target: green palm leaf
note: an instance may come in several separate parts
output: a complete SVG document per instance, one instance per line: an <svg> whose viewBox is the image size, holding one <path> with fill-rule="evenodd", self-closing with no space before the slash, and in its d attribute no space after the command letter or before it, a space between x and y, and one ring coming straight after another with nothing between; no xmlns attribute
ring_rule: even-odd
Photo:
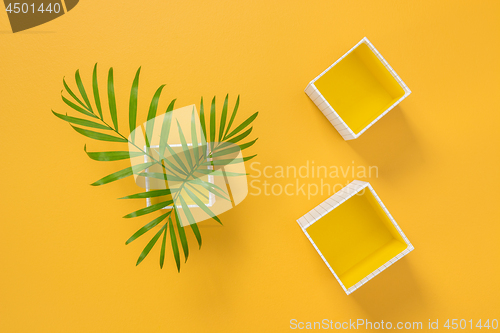
<svg viewBox="0 0 500 333"><path fill-rule="evenodd" d="M73 103L67 99L61 94L62 99L66 105L67 104L70 107L79 112L85 115L92 117L97 118L95 115L83 108Z"/></svg>
<svg viewBox="0 0 500 333"><path fill-rule="evenodd" d="M239 105L240 97L239 94L232 114L229 122L225 134L224 132L224 137L226 137L235 119L238 109Z"/></svg>
<svg viewBox="0 0 500 333"><path fill-rule="evenodd" d="M255 119L258 115L258 112L256 112L242 123L234 130L230 133L224 137L224 140L228 140L232 137L237 134L255 120Z"/></svg>
<svg viewBox="0 0 500 333"><path fill-rule="evenodd" d="M83 135L96 140L114 142L124 142L124 143L128 142L128 140L123 138L113 136L93 131L87 130L70 125L74 130Z"/></svg>
<svg viewBox="0 0 500 333"><path fill-rule="evenodd" d="M93 73L93 77L92 81L93 85L93 93L94 99L96 106L98 112L101 119L103 119L102 107L101 105L99 91L98 87L97 74L97 62L94 67Z"/></svg>
<svg viewBox="0 0 500 333"><path fill-rule="evenodd" d="M194 224L190 224L190 226L197 240L198 246L199 244L199 248L201 248L202 242L201 234L198 227L196 223L192 223Z"/></svg>
<svg viewBox="0 0 500 333"><path fill-rule="evenodd" d="M197 188L195 187L191 184L186 184L190 186L191 186L192 190L193 190L199 194L199 195L208 200L209 200L209 196L202 192ZM187 187L188 186L184 186L183 189L186 189Z"/></svg>
<svg viewBox="0 0 500 333"><path fill-rule="evenodd" d="M173 223L170 216L167 224L170 226L170 236L172 248L178 271L179 273L180 271L180 256L179 252L178 245L173 224Z"/></svg>
<svg viewBox="0 0 500 333"><path fill-rule="evenodd" d="M75 73L75 80L77 84L77 86L84 101L90 112L91 111L93 114L92 109L92 108L89 100L82 82L79 71L78 69Z"/></svg>
<svg viewBox="0 0 500 333"><path fill-rule="evenodd" d="M227 115L228 103L228 94L227 94L224 102L221 116L219 130L219 136L218 141L221 142L223 138L223 134L224 132Z"/></svg>
<svg viewBox="0 0 500 333"><path fill-rule="evenodd" d="M203 132L202 135L202 137L206 137L207 134L205 117L203 100L203 96L201 99L200 106L200 118L201 128Z"/></svg>
<svg viewBox="0 0 500 333"><path fill-rule="evenodd" d="M171 111L173 111L174 105L176 100L175 99L171 101L171 102L167 108L163 118L162 127L160 132L159 153L161 159L163 159L169 135L171 123L172 115Z"/></svg>
<svg viewBox="0 0 500 333"><path fill-rule="evenodd" d="M85 144L84 149L84 150L89 157L90 158L97 161L115 161L137 157L144 156L144 152L140 152L118 151L96 152L89 152L86 150L86 146Z"/></svg>
<svg viewBox="0 0 500 333"><path fill-rule="evenodd" d="M222 192L222 193L226 194L224 190L220 187L217 185L201 179L191 179L186 181L187 184L193 183L204 186L209 186L207 187L212 188Z"/></svg>
<svg viewBox="0 0 500 333"><path fill-rule="evenodd" d="M247 173L240 173L230 172L219 170L199 169L195 171L195 172L208 175L219 176L235 176L233 177L240 176L245 176L249 174Z"/></svg>
<svg viewBox="0 0 500 333"><path fill-rule="evenodd" d="M130 94L129 109L129 127L131 133L136 127L137 108L138 92L139 77L141 69L141 67L140 66L136 73L132 86ZM132 136L132 141L133 143L134 139Z"/></svg>
<svg viewBox="0 0 500 333"><path fill-rule="evenodd" d="M190 151L187 145L187 143L181 127L178 121L177 120L177 125L181 142L182 148L190 169L191 171L193 168L193 162L192 160Z"/></svg>
<svg viewBox="0 0 500 333"><path fill-rule="evenodd" d="M210 117L210 140L212 149L213 149L215 140L216 132L216 117L215 100L215 96L212 100L211 106Z"/></svg>
<svg viewBox="0 0 500 333"><path fill-rule="evenodd" d="M179 196L180 202L181 200L181 205L183 210L194 233L200 248L201 248L202 242L201 235L199 231L198 227L194 218L190 211L188 206L182 197L183 196Z"/></svg>
<svg viewBox="0 0 500 333"><path fill-rule="evenodd" d="M108 74L108 99L110 115L114 126L115 130L118 131L118 127L117 112L115 95L114 88L114 81L113 68L110 68Z"/></svg>
<svg viewBox="0 0 500 333"><path fill-rule="evenodd" d="M194 106L193 108L191 118L191 137L193 149L194 159L195 157L195 162L196 166L198 164L200 160L200 156L198 148L198 141L196 129L195 115Z"/></svg>
<svg viewBox="0 0 500 333"><path fill-rule="evenodd" d="M177 153L171 148L169 144L166 144L166 147L169 152L173 158L174 158L177 163L182 169L185 172L182 172L186 175L190 173L189 172L187 168L182 161ZM170 165L172 167L174 167L174 165L170 163L168 159L164 159L164 161Z"/></svg>
<svg viewBox="0 0 500 333"><path fill-rule="evenodd" d="M147 232L156 226L164 220L170 215L171 211L170 211L156 218L141 228L136 232L127 240L125 244L127 245Z"/></svg>
<svg viewBox="0 0 500 333"><path fill-rule="evenodd" d="M184 227L181 223L181 218L179 213L175 205L174 206L175 213L176 219L175 217L177 229L183 250L185 258L185 263L187 260L189 255L189 251L187 239L185 233ZM181 198L181 196L178 197Z"/></svg>
<svg viewBox="0 0 500 333"><path fill-rule="evenodd" d="M183 171L173 164L169 159L165 158L164 157L161 161L165 163L176 172L182 176L187 176L187 173ZM174 172L165 166L164 167L165 170L170 172L170 174L165 173L165 176L166 174L167 178L163 177L166 179L169 178L171 181L174 178L179 178L179 176L174 174ZM172 179L171 177L172 175L173 177Z"/></svg>
<svg viewBox="0 0 500 333"><path fill-rule="evenodd" d="M63 79L63 83L64 87L71 97L80 104L83 108L87 108L85 104L77 97L69 87L66 82L64 78Z"/></svg>
<svg viewBox="0 0 500 333"><path fill-rule="evenodd" d="M179 122L177 124L182 150L182 154L168 144L172 115L175 99L171 101L165 113L161 126L158 151L159 158L152 156L157 148L150 148L160 96L165 85L161 85L156 91L150 104L147 116L145 134L147 151L118 151L88 152L85 145L84 150L91 159L98 161L116 161L145 156L150 162L132 166L113 173L93 183L93 186L103 185L136 174L146 177L178 182L180 186L173 188L160 189L142 192L126 196L120 199L139 199L161 197L168 197L161 202L139 209L123 217L128 218L137 217L155 212L170 206L167 210L135 232L125 243L128 244L160 224L168 217L168 221L159 229L141 253L137 261L137 266L145 259L162 235L162 243L160 253L160 268L164 265L167 238L169 230L171 244L178 271L180 271L180 256L178 242L172 215L174 211L180 240L186 261L189 255L188 242L176 201L178 199L187 220L201 248L202 242L201 234L186 199L189 198L208 215L221 224L220 220L202 200L209 197L199 189L206 189L210 193L229 201L228 194L218 186L193 175L234 176L245 176L246 173L226 172L222 169L214 170L203 167L208 166L220 166L247 161L256 156L232 159L224 159L225 155L229 155L253 146L257 139L237 146L240 142L250 135L253 129L250 125L259 113L254 114L233 129L239 106L239 95L228 123L228 95L225 96L219 123L216 114L216 97L212 99L208 121L204 108L203 97L200 102L200 140L197 136L197 121L194 107L191 116L191 150ZM111 121L111 127L103 119L102 103L98 85L97 62L92 71L92 99L98 112L94 113L93 107L81 78L79 70L75 71L75 80L79 93L77 97L63 78L63 84L72 101L61 94L64 103L77 112L100 121L88 120L52 111L55 116L69 123L78 133L95 140L136 144L127 140L127 134L119 133L113 69L109 69L107 80L107 96ZM132 84L129 103L129 128L131 132L135 130L137 125L139 80L141 68L139 66ZM148 168L158 163L163 167L163 172L147 172ZM99 130L112 130L116 133L111 135L87 129L83 127ZM184 189L188 197L182 195L181 189ZM207 141L209 141L211 149L207 151ZM168 158L163 157L168 149ZM223 158L212 160L216 157Z"/></svg>
<svg viewBox="0 0 500 333"><path fill-rule="evenodd" d="M215 187L216 185L203 181L200 179L192 179L186 182L186 184L190 186L194 189L196 188L192 185L194 184L202 186L210 192L214 194L223 199L230 201L226 196L223 190L222 189L220 193ZM213 185L215 186L210 186Z"/></svg>
<svg viewBox="0 0 500 333"><path fill-rule="evenodd" d="M186 187L184 189L191 199L195 202L197 206L203 210L207 215L215 220L222 225L222 223L218 217L200 200L197 196Z"/></svg>
<svg viewBox="0 0 500 333"><path fill-rule="evenodd" d="M83 126L99 129L109 130L112 129L104 125L87 120L64 115L57 113L52 110L53 114L57 117L70 123L71 123Z"/></svg>
<svg viewBox="0 0 500 333"><path fill-rule="evenodd" d="M159 210L163 208L172 204L174 200L166 200L168 201L161 202L138 210L132 213L125 215L124 218L130 218L137 217L151 213Z"/></svg>
<svg viewBox="0 0 500 333"><path fill-rule="evenodd" d="M230 143L229 142L227 146L233 146L224 150L219 150L220 148L219 146L214 153L213 152L212 157L218 157L228 155L235 152L241 151L252 146L258 139L258 138L250 142L240 145L235 146L234 144Z"/></svg>
<svg viewBox="0 0 500 333"><path fill-rule="evenodd" d="M253 128L252 126L251 128L246 131L240 135L235 137L228 141L230 143L236 143L244 139L245 138L252 132Z"/></svg>
<svg viewBox="0 0 500 333"><path fill-rule="evenodd" d="M127 196L118 199L139 199L150 198L169 195L175 192L179 189L161 189L159 190L153 190L139 193Z"/></svg>
<svg viewBox="0 0 500 333"><path fill-rule="evenodd" d="M150 105L149 111L147 116L146 131L146 138L147 146L149 147L151 141L154 128L154 120L153 120L156 116L159 100L162 91L165 86L166 85L163 85L159 87L155 93Z"/></svg>
<svg viewBox="0 0 500 333"><path fill-rule="evenodd" d="M239 145L241 151L242 150L243 150L252 146L258 139L257 137L255 140L248 142L244 144Z"/></svg>
<svg viewBox="0 0 500 333"><path fill-rule="evenodd" d="M129 167L126 168L116 172L104 177L97 181L91 184L93 186L98 186L102 185L121 179L125 178L141 171L155 164L155 162L147 162L149 163L145 163Z"/></svg>
<svg viewBox="0 0 500 333"><path fill-rule="evenodd" d="M136 266L138 265L144 260L151 250L156 243L159 238L164 231L166 227L166 223L157 233L146 246L140 255L137 261Z"/></svg>
<svg viewBox="0 0 500 333"><path fill-rule="evenodd" d="M157 179L166 180L166 177L169 181L180 182L184 181L184 178L181 178L174 175L164 173L150 172L142 172L138 174L140 175L139 176ZM157 162L152 162L155 163Z"/></svg>
<svg viewBox="0 0 500 333"><path fill-rule="evenodd" d="M165 228L165 230L163 234L162 247L161 245L160 256L160 267L162 270L164 263L165 252L166 244L167 228Z"/></svg>
<svg viewBox="0 0 500 333"><path fill-rule="evenodd" d="M218 160L214 160L210 162L206 162L202 165L212 165L209 163L212 163L214 165L222 165L235 164L245 162L253 158L258 155L252 155L252 156L241 158L230 159Z"/></svg>

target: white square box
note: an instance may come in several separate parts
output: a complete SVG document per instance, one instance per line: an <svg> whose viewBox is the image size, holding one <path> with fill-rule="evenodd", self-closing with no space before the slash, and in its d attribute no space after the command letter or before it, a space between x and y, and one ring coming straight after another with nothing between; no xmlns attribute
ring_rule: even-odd
<svg viewBox="0 0 500 333"><path fill-rule="evenodd" d="M356 139L377 121L409 95L411 91L366 37L307 85L305 92L323 113L345 140Z"/></svg>
<svg viewBox="0 0 500 333"><path fill-rule="evenodd" d="M412 245L368 182L355 180L349 184L299 219L297 221L303 231L323 260L347 294L351 293L398 260L414 249Z"/></svg>

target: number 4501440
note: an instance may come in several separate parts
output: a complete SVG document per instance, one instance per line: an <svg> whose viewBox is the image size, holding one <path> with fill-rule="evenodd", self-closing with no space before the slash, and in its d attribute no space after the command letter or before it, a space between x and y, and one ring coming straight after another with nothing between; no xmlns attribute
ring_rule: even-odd
<svg viewBox="0 0 500 333"><path fill-rule="evenodd" d="M45 13L60 13L61 7L59 3L48 3L47 5L41 4L37 8L34 3L28 4L30 3L9 3L6 9L8 13Z"/></svg>
<svg viewBox="0 0 500 333"><path fill-rule="evenodd" d="M452 329L472 329L475 327L481 329L497 329L498 327L498 320L496 319L491 319L493 320L488 319L485 321L483 323L481 319L477 322L475 326L473 326L473 320L466 321L465 319L457 320L459 319L448 319L444 325L445 328Z"/></svg>

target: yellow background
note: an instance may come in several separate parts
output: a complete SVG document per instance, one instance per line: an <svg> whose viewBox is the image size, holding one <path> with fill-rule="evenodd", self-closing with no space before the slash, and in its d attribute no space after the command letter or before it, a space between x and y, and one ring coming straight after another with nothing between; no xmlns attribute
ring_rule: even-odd
<svg viewBox="0 0 500 333"><path fill-rule="evenodd" d="M222 1L105 1L81 1L71 12L47 24L12 35L5 12L0 11L0 157L1 192L0 279L0 332L289 332L289 321L368 319L372 321L423 321L452 318L482 320L499 316L499 152L500 2L428 1ZM190 231L191 256L178 275L171 252L167 251L166 268L158 269L159 243L139 267L134 262L152 234L125 246L124 241L151 218L124 219L120 217L145 205L142 200L124 202L115 198L136 192L132 178L97 188L88 184L128 164L124 161L106 163L89 160L82 149L86 142L90 150L119 148L121 144L99 143L78 134L49 111L70 112L59 99L64 75L74 88L73 71L80 69L87 88L95 61L100 65L101 87L108 67L114 67L121 128L125 128L129 93L135 70L142 65L139 93L140 120L145 120L148 104L157 86L166 83L160 107L163 111L173 97L179 107L218 95L218 111L227 92L232 106L237 95L241 94L239 121L259 110L253 133L261 139L246 154L257 153L261 166L301 166L312 160L317 165L374 165L379 167L379 178L368 179L415 247L415 251L347 297L294 221L328 196L250 196L236 208L221 215L225 227L202 226L203 246L199 252ZM366 35L413 92L410 96L358 139L346 143L304 93L304 86ZM346 184L353 177L329 180ZM273 182L289 183L291 179L269 179Z"/></svg>

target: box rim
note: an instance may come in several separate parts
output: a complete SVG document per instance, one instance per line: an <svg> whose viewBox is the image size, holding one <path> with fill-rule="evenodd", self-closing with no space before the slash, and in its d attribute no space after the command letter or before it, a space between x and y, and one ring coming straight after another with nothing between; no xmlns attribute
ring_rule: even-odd
<svg viewBox="0 0 500 333"><path fill-rule="evenodd" d="M402 230L387 209L378 196L369 182L354 180L339 191L334 194L297 220L297 222L304 233L334 276L348 296L349 295L381 272L412 251L414 248ZM325 258L308 233L307 228L319 220L324 216L339 206L350 198L365 188L368 188L389 219L403 239L407 246L404 250L400 252L395 256L370 273L354 285L347 289L336 273ZM326 202L335 196L339 196L344 199L340 201L333 200L338 203L333 206L330 203ZM343 193L349 191L353 191L346 198L342 197ZM304 227L300 220L305 219L308 223L308 225ZM329 209L326 209L320 205L326 204L332 207ZM313 211L320 217L314 217L311 213ZM316 210L319 206L323 212Z"/></svg>
<svg viewBox="0 0 500 333"><path fill-rule="evenodd" d="M325 70L308 84L312 86L324 100L333 112L334 114L340 121L349 131L348 135L353 136L352 139L356 139L397 105L412 93L408 87L397 74L380 53L368 39L369 38L365 37L359 42ZM401 98L396 101L377 117L359 132L356 134L347 124L337 112L324 97L320 91L315 85L315 82L354 50L363 43L365 43L389 72L398 83L405 93Z"/></svg>

